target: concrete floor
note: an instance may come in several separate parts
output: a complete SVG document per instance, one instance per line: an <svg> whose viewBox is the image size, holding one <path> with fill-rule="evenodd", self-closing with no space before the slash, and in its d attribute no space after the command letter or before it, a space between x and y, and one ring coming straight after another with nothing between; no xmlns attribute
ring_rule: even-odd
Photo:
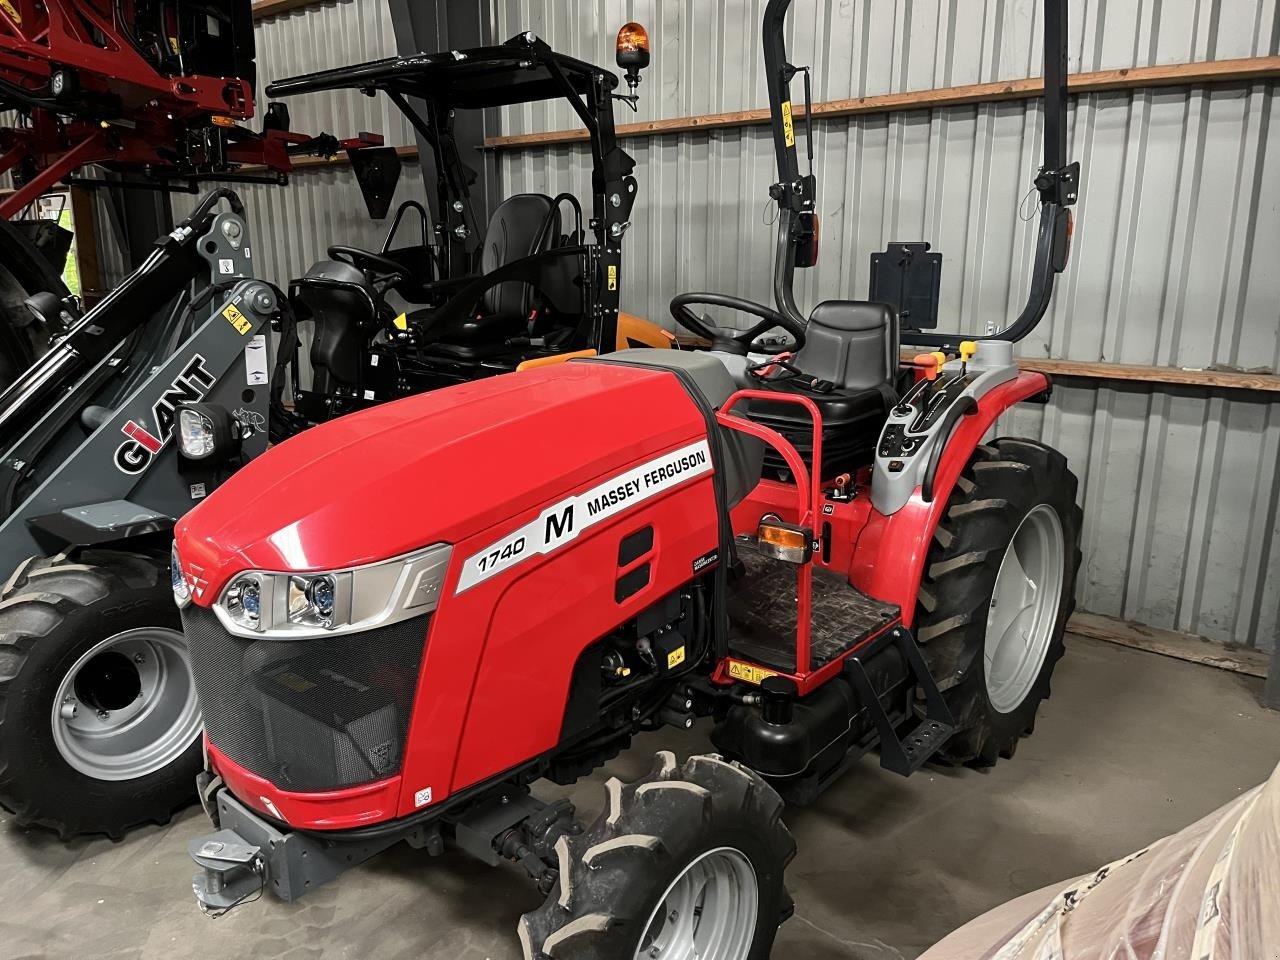
<svg viewBox="0 0 1280 960"><path fill-rule="evenodd" d="M908 780L886 773L870 757L809 808L786 816L800 847L787 879L798 906L796 916L783 927L773 956L790 960L906 960L978 913L1019 894L1091 869L1182 827L1264 779L1280 758L1280 716L1257 706L1261 684L1236 675L1074 637L1034 737L1023 742L1016 759L987 772L927 768ZM514 923L538 898L514 869L489 870L458 854L433 861L406 848L394 850L290 906L273 901L250 904L215 922L200 916L191 898L186 842L208 824L191 810L167 827L140 830L119 844L97 839L64 846L49 836L0 824L0 958L165 958L248 956L303 960L421 958L473 960L518 958ZM581 809L598 810L605 776L634 777L647 768L652 750L665 746L683 754L709 749L701 732L652 737L573 791Z"/></svg>

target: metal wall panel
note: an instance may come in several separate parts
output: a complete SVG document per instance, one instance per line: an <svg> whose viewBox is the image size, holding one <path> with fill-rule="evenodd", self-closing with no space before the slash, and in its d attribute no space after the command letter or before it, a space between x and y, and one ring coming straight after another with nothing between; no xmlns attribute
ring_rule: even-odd
<svg viewBox="0 0 1280 960"><path fill-rule="evenodd" d="M1024 355L1132 363L1277 369L1280 363L1280 115L1274 82L1095 94L1072 99L1070 154L1085 166L1072 258L1048 317L1020 347ZM1020 409L1001 428L1041 438L1065 451L1080 475L1087 518L1080 602L1091 611L1270 649L1280 628L1280 587L1266 576L1280 551L1280 411L1262 397L1178 388L1081 384L1060 383L1049 407ZM943 254L942 325L978 333L1015 315L1025 298L1035 227L1019 214L1039 158L1042 116L1038 102L1016 102L820 122L814 130L822 225L821 264L801 275L800 303L866 295L870 254L894 240L930 239ZM766 191L775 173L767 128L753 127L629 140L623 145L636 159L640 196L624 250L623 307L671 325L666 304L675 292L706 288L769 301L774 234ZM790 59L815 67L815 99L830 99L1027 76L1041 72L1036 0L869 0L835 3L795 0ZM642 82L640 120L764 106L758 31L764 1L651 0L646 2L492 0L499 38L528 27L568 54L609 63L614 30L628 17L647 23L654 41L654 64ZM1280 17L1275 0L1086 0L1072 3L1070 67L1077 71L1280 53ZM577 145L503 153L504 190L589 191L589 160ZM511 110L504 133L574 126L563 108Z"/></svg>

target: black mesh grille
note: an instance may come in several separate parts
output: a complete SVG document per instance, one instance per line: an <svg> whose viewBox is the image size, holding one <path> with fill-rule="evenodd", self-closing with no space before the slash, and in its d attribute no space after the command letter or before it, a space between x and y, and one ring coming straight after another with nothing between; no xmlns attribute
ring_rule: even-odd
<svg viewBox="0 0 1280 960"><path fill-rule="evenodd" d="M233 761L285 790L312 792L349 787L389 777L399 771L430 614L373 630L340 636L294 641L239 638L226 631L211 610L192 605L182 613L207 735L212 744Z"/></svg>

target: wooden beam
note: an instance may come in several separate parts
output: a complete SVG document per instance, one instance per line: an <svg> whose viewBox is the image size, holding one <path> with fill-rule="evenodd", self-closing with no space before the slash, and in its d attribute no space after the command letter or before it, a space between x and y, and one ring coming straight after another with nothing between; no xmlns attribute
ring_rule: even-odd
<svg viewBox="0 0 1280 960"><path fill-rule="evenodd" d="M1065 360L1038 359L1019 357L1016 362L1020 368L1046 373L1056 377L1180 385L1209 389L1222 389L1280 394L1280 376L1262 372L1240 372L1203 369L1199 370L1171 367Z"/></svg>
<svg viewBox="0 0 1280 960"><path fill-rule="evenodd" d="M1280 393L1280 376L1262 372L1240 372L1101 362L1018 357L1014 359L1019 369L1042 372L1056 378L1178 385L1204 389L1220 389L1266 393ZM902 353L902 359L909 359L918 351L908 349ZM705 341L689 338L689 346L706 345Z"/></svg>
<svg viewBox="0 0 1280 960"><path fill-rule="evenodd" d="M1259 80L1280 77L1280 55L1204 62L1184 63L1071 74L1067 85L1071 95L1174 85L1198 85ZM814 116L823 119L1038 98L1043 94L1043 79L1037 77L814 103ZM750 110L674 118L619 125L616 132L621 139L767 124L770 118L768 109ZM583 128L495 137L486 140L486 148L510 149L585 141L589 136ZM804 116L804 109L796 108L796 116Z"/></svg>
<svg viewBox="0 0 1280 960"><path fill-rule="evenodd" d="M1259 678L1267 677L1270 658L1268 654L1253 648L1224 644L1201 637L1090 613L1078 612L1071 617L1067 625L1068 632L1141 650Z"/></svg>
<svg viewBox="0 0 1280 960"><path fill-rule="evenodd" d="M252 15L254 20L275 16L318 4L325 0L254 0L252 7Z"/></svg>

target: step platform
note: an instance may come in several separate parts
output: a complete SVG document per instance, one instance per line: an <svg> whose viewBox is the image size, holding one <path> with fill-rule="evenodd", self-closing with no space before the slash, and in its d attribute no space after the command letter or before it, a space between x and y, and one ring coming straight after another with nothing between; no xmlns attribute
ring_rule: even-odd
<svg viewBox="0 0 1280 960"><path fill-rule="evenodd" d="M731 572L729 586L729 645L732 656L788 673L795 673L798 600L798 567L760 554L752 545L739 542L735 547L741 569ZM899 606L877 601L851 586L843 576L814 564L811 615L810 670L819 670L900 618Z"/></svg>

